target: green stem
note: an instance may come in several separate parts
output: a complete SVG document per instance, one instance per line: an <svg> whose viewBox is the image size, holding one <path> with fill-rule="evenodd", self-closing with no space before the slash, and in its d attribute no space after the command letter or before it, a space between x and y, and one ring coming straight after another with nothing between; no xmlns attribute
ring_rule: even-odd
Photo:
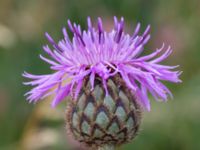
<svg viewBox="0 0 200 150"><path fill-rule="evenodd" d="M112 145L105 145L97 148L99 149L97 150L114 150L114 146Z"/></svg>

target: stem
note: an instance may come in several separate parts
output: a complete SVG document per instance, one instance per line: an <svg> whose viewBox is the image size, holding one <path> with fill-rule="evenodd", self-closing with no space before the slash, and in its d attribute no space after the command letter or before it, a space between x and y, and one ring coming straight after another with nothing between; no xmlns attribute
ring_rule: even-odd
<svg viewBox="0 0 200 150"><path fill-rule="evenodd" d="M99 149L97 150L114 150L114 146L112 145L105 145L97 148Z"/></svg>

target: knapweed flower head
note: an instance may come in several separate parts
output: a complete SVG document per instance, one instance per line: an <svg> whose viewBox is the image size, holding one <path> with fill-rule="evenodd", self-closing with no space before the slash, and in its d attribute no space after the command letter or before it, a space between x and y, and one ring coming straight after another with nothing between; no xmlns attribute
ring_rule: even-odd
<svg viewBox="0 0 200 150"><path fill-rule="evenodd" d="M172 49L169 47L165 48L164 43L161 48L157 49L150 54L141 57L145 44L149 41L150 37L149 31L151 26L147 26L146 30L141 34L139 34L140 27L140 23L138 23L132 35L124 32L124 18L118 19L114 16L114 27L111 31L107 32L104 30L101 18L98 18L97 29L93 26L89 16L87 20L88 24L88 30L81 30L81 26L74 23L72 24L68 19L68 25L73 35L72 41L69 37L66 28L63 28L63 32L64 38L57 43L53 39L48 33L45 34L52 47L52 49L47 45L43 47L44 51L48 54L51 59L44 57L40 54L40 58L51 65L50 67L53 71L53 74L39 75L33 75L25 72L23 76L32 80L32 81L24 83L35 87L27 93L28 97L27 99L31 102L36 102L50 95L55 95L51 105L54 107L69 95L76 98L81 90L84 78L88 76L91 87L91 92L94 88L95 76L101 78L106 95L108 94L107 83L108 79L118 74L119 74L124 81L126 85L134 94L139 104L148 110L150 110L150 104L148 96L148 93L152 94L155 99L166 101L168 96L172 96L170 91L161 81L167 81L176 83L181 81L179 78L180 72L173 70L179 66L171 66L161 65L160 62L164 60L172 53Z"/></svg>

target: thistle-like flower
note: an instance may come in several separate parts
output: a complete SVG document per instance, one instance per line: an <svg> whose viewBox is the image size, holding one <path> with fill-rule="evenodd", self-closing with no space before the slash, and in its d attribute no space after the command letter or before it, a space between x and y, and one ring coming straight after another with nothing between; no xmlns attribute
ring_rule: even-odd
<svg viewBox="0 0 200 150"><path fill-rule="evenodd" d="M145 56L141 56L145 45L150 38L149 30L151 26L147 26L146 30L141 35L139 34L140 24L138 23L132 35L124 33L124 19L119 20L114 16L114 29L109 32L104 31L101 18L98 18L98 27L96 30L92 25L91 20L88 16L88 29L82 31L80 25L72 24L68 19L68 25L73 35L72 41L69 37L66 28L62 28L64 38L57 43L52 38L48 33L45 34L53 49L52 51L47 45L43 47L44 51L53 59L49 59L40 55L41 59L50 64L54 73L45 75L33 75L25 72L23 76L32 80L32 81L24 83L35 87L27 93L29 102L36 102L50 95L55 95L51 105L54 107L69 95L70 99L67 108L66 114L68 131L72 134L75 139L93 147L112 147L128 141L134 138L139 128L141 117L141 113L143 109L150 111L150 103L148 97L148 93L152 94L155 99L166 101L168 97L172 95L168 88L161 82L162 80L177 83L182 81L178 78L181 72L172 70L179 66L169 66L158 64L171 54L172 50L169 46L165 51L164 46Z"/></svg>

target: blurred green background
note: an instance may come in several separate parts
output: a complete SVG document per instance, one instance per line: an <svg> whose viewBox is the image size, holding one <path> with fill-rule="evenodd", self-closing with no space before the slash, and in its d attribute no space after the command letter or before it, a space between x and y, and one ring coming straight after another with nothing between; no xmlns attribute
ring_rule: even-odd
<svg viewBox="0 0 200 150"><path fill-rule="evenodd" d="M91 16L94 22L98 16L102 16L104 22L104 26L108 28L112 27L114 15L125 17L127 31L133 31L137 22L141 22L143 29L149 24L151 24L151 32L152 38L145 50L159 48L163 42L172 46L174 50L172 55L163 63L173 65L180 64L180 69L184 73L180 76L184 83L177 85L168 84L174 95L174 100L170 100L166 103L159 103L152 101L152 112L144 112L144 116L140 134L133 142L119 148L119 150L194 150L200 149L200 62L200 1L196 0L94 0L0 0L0 150L71 150L80 150L76 145L70 138L66 139L64 117L65 119L65 103L59 106L55 109L51 109L49 100L36 104L28 104L23 94L31 88L22 85L23 79L21 75L24 70L37 74L49 73L48 65L38 58L39 53L45 54L42 50L42 45L47 44L47 41L44 37L44 32L49 32L57 41L62 37L61 28L67 24L68 18L79 23L85 28L86 22L86 17Z"/></svg>

